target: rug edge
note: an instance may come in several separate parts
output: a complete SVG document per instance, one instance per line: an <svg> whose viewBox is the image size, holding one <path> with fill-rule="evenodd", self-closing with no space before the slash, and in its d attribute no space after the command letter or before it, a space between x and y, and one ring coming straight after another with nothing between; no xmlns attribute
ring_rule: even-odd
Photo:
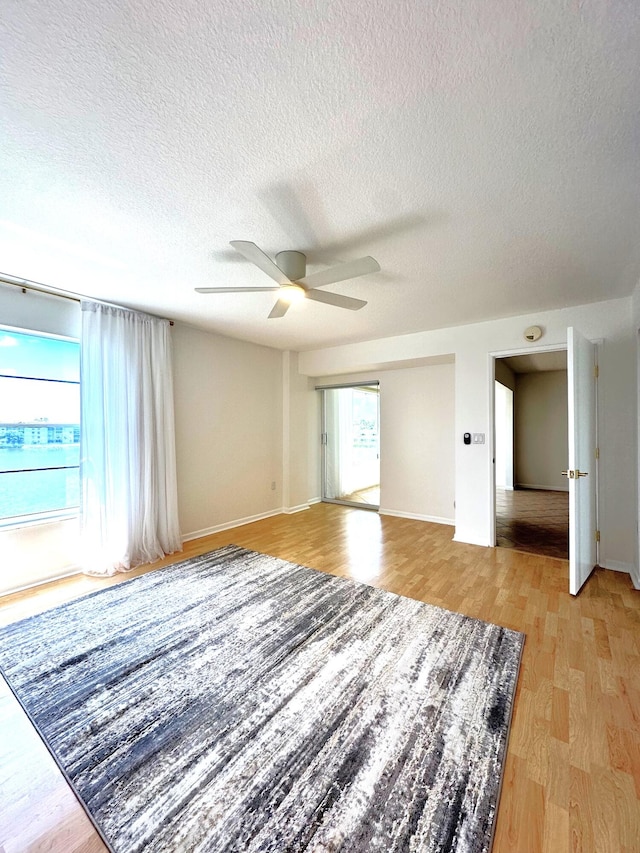
<svg viewBox="0 0 640 853"><path fill-rule="evenodd" d="M523 653L527 635L523 632L513 632L520 635L522 639L520 646L514 683L514 687L507 726L501 758L501 769L499 782L496 794L496 808L491 830L491 834L488 849L489 853L493 850L496 829L506 767L506 763L514 713L518 685L520 676Z"/></svg>
<svg viewBox="0 0 640 853"><path fill-rule="evenodd" d="M487 851L491 853L493 848L506 766L506 762L515 706L516 694L520 676L523 652L526 640L526 633L474 616L452 610L422 599L414 599L384 588L315 568L280 557L269 555L251 548L230 543L200 554L193 555L166 566L160 566L150 572L172 567L225 550L244 552L248 554L263 556L280 561L296 568L301 568L320 573L336 580L359 585L399 598L410 600L442 611L448 614L466 618L485 625L494 627L515 635L520 639L512 699L509 710L507 726L501 754L501 771L496 793L496 804ZM80 795L58 756L21 700L1 664L0 672L12 695L18 703L66 782L74 797L81 807L107 850L111 853L117 853ZM37 618L45 614L62 608L67 604L91 598L116 586L108 585L71 600L0 627L0 630ZM125 579L119 583L133 583L151 572L141 574Z"/></svg>
<svg viewBox="0 0 640 853"><path fill-rule="evenodd" d="M14 689L10 680L1 665L0 667L0 674L15 699L26 716L29 722L62 775L68 787L76 800L88 818L90 823L97 833L109 853L116 853L116 852L79 794L52 746L48 742L44 735L28 710Z"/></svg>
<svg viewBox="0 0 640 853"><path fill-rule="evenodd" d="M8 623L0 625L0 633L5 629L19 624L28 622L45 614L93 597L123 584L133 583L150 574L179 566L192 560L207 556L226 549L232 549L250 554L269 557L284 562L293 567L321 573L339 581L357 584L399 598L411 600L443 611L458 616L496 627L526 637L525 633L513 628L479 617L453 610L423 599L416 599L373 584L336 574L285 558L276 556L232 543L228 543L212 550L186 557L170 564L150 569L134 577L127 577L116 584L110 584L82 595ZM129 572L122 572L125 576Z"/></svg>
<svg viewBox="0 0 640 853"><path fill-rule="evenodd" d="M0 632L13 626L24 623L81 601L87 600L124 584L133 583L150 574L178 566L191 560L228 548L258 553L244 547L235 545L231 543L201 554L196 554L166 565L158 566L154 569L148 568L140 574L131 577L127 577L130 571L134 571L144 566L136 566L131 569L108 576L90 575L85 576L98 580L106 580L116 577L125 576L116 583L110 583L76 597L72 598L10 622L0 624ZM149 566L152 564L143 564Z"/></svg>

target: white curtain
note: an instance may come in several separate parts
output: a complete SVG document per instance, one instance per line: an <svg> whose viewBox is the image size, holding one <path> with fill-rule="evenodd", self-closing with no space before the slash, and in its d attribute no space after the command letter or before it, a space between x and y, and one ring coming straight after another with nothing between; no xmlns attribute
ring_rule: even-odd
<svg viewBox="0 0 640 853"><path fill-rule="evenodd" d="M342 500L354 490L354 484L352 459L353 455L353 427L352 406L353 392L351 388L325 390L325 404L327 435L325 481L326 497Z"/></svg>
<svg viewBox="0 0 640 853"><path fill-rule="evenodd" d="M171 347L169 321L116 307L82 301L81 365L81 565L86 573L110 575L156 559L182 549L178 522Z"/></svg>

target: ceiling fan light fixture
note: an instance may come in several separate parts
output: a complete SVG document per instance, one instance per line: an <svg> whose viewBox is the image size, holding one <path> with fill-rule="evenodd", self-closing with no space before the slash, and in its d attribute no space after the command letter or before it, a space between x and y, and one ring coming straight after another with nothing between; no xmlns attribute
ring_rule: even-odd
<svg viewBox="0 0 640 853"><path fill-rule="evenodd" d="M267 319L276 319L285 316L291 303L306 299L353 311L359 310L367 305L367 301L319 289L325 285L343 281L363 275L380 271L380 266L374 258L367 256L306 275L306 257L303 252L292 250L283 251L276 255L276 263L254 243L247 241L231 241L230 245L242 255L276 282L276 286L264 287L237 287L195 288L199 293L252 292L269 291L278 293L277 300Z"/></svg>
<svg viewBox="0 0 640 853"><path fill-rule="evenodd" d="M279 299L283 300L290 304L303 300L306 294L304 288L297 284L289 284L287 285L281 285L279 293L278 292Z"/></svg>

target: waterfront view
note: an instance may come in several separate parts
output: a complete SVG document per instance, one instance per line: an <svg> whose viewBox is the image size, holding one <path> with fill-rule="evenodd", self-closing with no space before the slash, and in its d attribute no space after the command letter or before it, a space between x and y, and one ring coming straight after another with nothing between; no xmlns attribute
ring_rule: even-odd
<svg viewBox="0 0 640 853"><path fill-rule="evenodd" d="M55 512L73 511L79 504L79 346L77 342L47 336L0 329L0 523L10 523L14 519Z"/></svg>
<svg viewBox="0 0 640 853"><path fill-rule="evenodd" d="M79 443L69 445L20 446L16 447L0 446L0 520L6 521L13 517L44 513L79 507ZM39 468L58 468L69 465L77 467L60 470L32 470ZM15 471L21 473L6 473Z"/></svg>

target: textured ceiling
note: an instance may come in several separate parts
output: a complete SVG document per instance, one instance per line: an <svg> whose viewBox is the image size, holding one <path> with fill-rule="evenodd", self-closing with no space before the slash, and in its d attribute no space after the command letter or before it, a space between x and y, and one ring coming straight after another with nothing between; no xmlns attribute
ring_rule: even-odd
<svg viewBox="0 0 640 853"><path fill-rule="evenodd" d="M108 0L3 0L1 55L0 150L0 271L107 300L138 307L222 333L282 348L305 349L441 327L628 295L640 276L640 4L635 0L539 0L533 3L481 0L426 3L422 0L233 0ZM228 247L231 239L254 241L272 256L286 248L307 252L310 272L369 254L378 259L383 271L325 288L369 301L359 313L304 301L281 319L266 320L274 300L272 293L197 295L195 286L262 286L271 281Z"/></svg>

